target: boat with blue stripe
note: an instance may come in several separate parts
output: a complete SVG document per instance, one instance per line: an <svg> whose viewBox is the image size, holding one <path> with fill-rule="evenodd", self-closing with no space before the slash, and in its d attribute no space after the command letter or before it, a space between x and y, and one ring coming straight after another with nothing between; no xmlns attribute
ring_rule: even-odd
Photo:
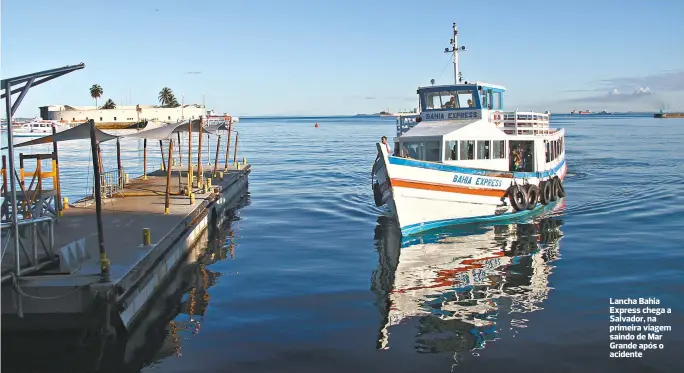
<svg viewBox="0 0 684 373"><path fill-rule="evenodd" d="M489 83L464 81L463 76L458 69L458 55L466 49L458 44L458 29L454 23L452 45L444 51L454 55L454 84L418 87L419 104L418 115L398 117L393 145L384 138L377 144L377 157L372 170L374 200L378 207L386 204L406 236L429 229L457 224L515 219L543 209L565 196L563 180L567 170L565 155L565 129L550 127L550 112L506 111L504 107L505 87Z"/></svg>

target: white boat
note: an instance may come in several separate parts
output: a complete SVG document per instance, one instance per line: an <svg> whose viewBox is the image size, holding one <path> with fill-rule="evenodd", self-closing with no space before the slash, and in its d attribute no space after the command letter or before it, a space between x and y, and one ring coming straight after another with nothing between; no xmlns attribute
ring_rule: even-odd
<svg viewBox="0 0 684 373"><path fill-rule="evenodd" d="M504 111L504 87L482 82L463 82L458 69L458 52L466 49L457 45L457 29L454 23L453 30L452 48L445 51L453 53L454 59L455 85L418 87L420 107L418 116L397 117L397 131L392 154L388 152L389 145L377 144L377 157L372 170L374 199L377 206L387 205L406 235L437 227L471 222L507 219L527 214L565 196L562 181L566 172L564 140L565 130L549 127L549 113Z"/></svg>
<svg viewBox="0 0 684 373"><path fill-rule="evenodd" d="M205 119L207 123L205 124L209 127L218 127L224 124L227 126L230 124L234 124L239 122L239 117L231 116L226 113L222 115L217 114L214 110L209 110L206 114Z"/></svg>
<svg viewBox="0 0 684 373"><path fill-rule="evenodd" d="M497 334L512 327L514 322L526 318L522 314L540 310L550 291L548 278L551 272L549 262L559 258L559 242L562 236L560 226L563 222L544 216L533 224L498 224L491 226L472 225L411 238L401 238L399 232L393 232L391 224L379 225L379 268L373 273L371 290L378 296L377 304L383 317L378 336L378 349L389 349L392 344L391 337L393 330L402 335L407 335L394 329L405 323L412 329L417 325L415 346L422 349L437 345L448 346L453 354L455 347L462 351L484 347L485 341L500 338ZM555 208L563 208L562 203L557 203ZM404 343L398 339L395 345Z"/></svg>
<svg viewBox="0 0 684 373"><path fill-rule="evenodd" d="M37 117L32 120L19 126L13 125L13 137L41 137L52 133L52 128L56 128L56 132L60 132L70 128L70 126L61 122L52 120L43 120ZM6 125L1 129L4 133L6 130Z"/></svg>

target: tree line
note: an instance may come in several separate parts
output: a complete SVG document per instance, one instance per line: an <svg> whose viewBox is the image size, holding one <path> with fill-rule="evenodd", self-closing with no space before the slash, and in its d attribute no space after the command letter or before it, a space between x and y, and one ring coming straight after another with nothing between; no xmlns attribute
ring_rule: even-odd
<svg viewBox="0 0 684 373"><path fill-rule="evenodd" d="M164 87L159 93L158 99L161 107L166 108L174 108L180 106L172 90L168 87ZM110 98L100 107L98 107L98 100L102 97L104 92L102 87L98 84L95 84L90 87L90 95L95 101L95 107L99 109L116 109L116 103Z"/></svg>

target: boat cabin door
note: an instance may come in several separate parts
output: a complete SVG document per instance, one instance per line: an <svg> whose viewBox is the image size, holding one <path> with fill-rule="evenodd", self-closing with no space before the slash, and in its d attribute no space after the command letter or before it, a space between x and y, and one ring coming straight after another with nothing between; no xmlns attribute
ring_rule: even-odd
<svg viewBox="0 0 684 373"><path fill-rule="evenodd" d="M509 143L509 171L518 172L534 172L535 168L534 162L535 158L534 153L534 140L529 140L519 141L511 140Z"/></svg>

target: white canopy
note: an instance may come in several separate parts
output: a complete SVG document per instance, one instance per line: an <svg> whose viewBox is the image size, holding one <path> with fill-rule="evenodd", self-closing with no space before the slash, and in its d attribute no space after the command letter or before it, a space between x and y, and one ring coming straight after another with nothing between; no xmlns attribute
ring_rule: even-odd
<svg viewBox="0 0 684 373"><path fill-rule="evenodd" d="M90 131L89 122L84 123L69 129L49 135L32 140L27 141L14 145L14 148L40 144L85 139L90 139ZM96 128L95 131L96 140L98 143L114 139L119 136L108 134ZM6 150L6 147L1 148Z"/></svg>
<svg viewBox="0 0 684 373"><path fill-rule="evenodd" d="M176 123L166 124L164 126L121 136L127 138L136 138L160 140L166 140L171 138L174 133L181 132L187 132L191 129L193 133L198 133L200 128L200 120L194 120ZM204 125L202 125L202 133L208 133L216 136L215 130L211 129Z"/></svg>

